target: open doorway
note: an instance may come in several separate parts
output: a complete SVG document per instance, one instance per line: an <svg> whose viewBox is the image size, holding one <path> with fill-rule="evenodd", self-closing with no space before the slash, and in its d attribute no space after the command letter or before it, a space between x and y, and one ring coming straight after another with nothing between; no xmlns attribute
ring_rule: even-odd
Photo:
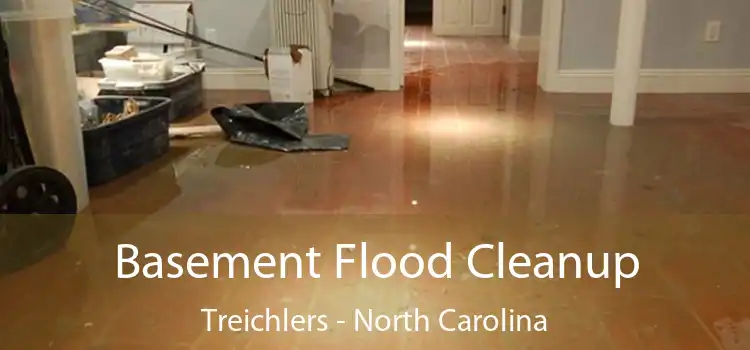
<svg viewBox="0 0 750 350"><path fill-rule="evenodd" d="M431 26L433 19L433 0L405 0L405 26Z"/></svg>
<svg viewBox="0 0 750 350"><path fill-rule="evenodd" d="M432 34L440 36L508 36L509 32L510 12L510 6L511 0L466 0L462 1L450 0L393 0L400 8L393 13L396 17L400 11L401 22L395 24L399 27L412 26L430 27Z"/></svg>
<svg viewBox="0 0 750 350"><path fill-rule="evenodd" d="M404 72L408 72L409 61L421 60L422 54L425 50L441 50L446 41L467 40L472 37L479 41L497 40L498 45L491 44L490 46L504 47L507 43L507 37L509 33L510 7L511 0L389 0L390 12L390 58L392 70L390 80L393 89L397 89L404 85ZM431 45L424 36L432 36L439 45ZM484 37L480 39L475 37Z"/></svg>

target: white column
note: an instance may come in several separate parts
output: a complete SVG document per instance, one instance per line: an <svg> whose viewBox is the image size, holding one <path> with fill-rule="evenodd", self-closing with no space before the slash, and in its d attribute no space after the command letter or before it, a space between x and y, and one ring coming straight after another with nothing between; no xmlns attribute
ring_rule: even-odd
<svg viewBox="0 0 750 350"><path fill-rule="evenodd" d="M612 99L610 117L610 123L615 126L633 126L637 99L637 90L641 65L643 40L645 28L647 5L647 0L621 0L621 8L616 59L614 74Z"/></svg>

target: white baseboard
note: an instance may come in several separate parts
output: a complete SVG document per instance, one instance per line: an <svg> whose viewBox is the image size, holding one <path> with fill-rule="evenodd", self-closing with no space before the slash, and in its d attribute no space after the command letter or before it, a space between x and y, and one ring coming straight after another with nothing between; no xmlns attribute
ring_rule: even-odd
<svg viewBox="0 0 750 350"><path fill-rule="evenodd" d="M538 51L540 46L540 36L523 36L516 33L511 33L509 40L510 47L516 50L521 51Z"/></svg>
<svg viewBox="0 0 750 350"><path fill-rule="evenodd" d="M750 93L750 69L642 69L641 74L641 79L639 83L639 92L644 93ZM551 73L542 89L548 92L561 93L611 93L613 89L613 70L561 70Z"/></svg>
<svg viewBox="0 0 750 350"><path fill-rule="evenodd" d="M268 80L263 69L264 68L208 68L204 74L204 89L211 90L269 90ZM378 91L387 91L398 90L398 87L392 86L391 73L389 69L339 69L334 72L336 77L345 79L360 83L374 88Z"/></svg>
<svg viewBox="0 0 750 350"><path fill-rule="evenodd" d="M400 89L400 87L394 87L392 83L391 71L387 68L380 69L336 69L335 74L336 77L348 80L372 87L377 91L396 91Z"/></svg>

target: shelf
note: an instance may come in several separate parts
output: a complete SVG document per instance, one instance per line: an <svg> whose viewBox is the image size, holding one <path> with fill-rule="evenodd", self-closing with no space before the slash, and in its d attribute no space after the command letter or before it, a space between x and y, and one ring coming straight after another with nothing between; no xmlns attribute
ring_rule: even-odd
<svg viewBox="0 0 750 350"><path fill-rule="evenodd" d="M84 33L89 32L127 32L134 31L138 29L139 25L135 23L88 23L79 25L79 29L73 33L80 32Z"/></svg>

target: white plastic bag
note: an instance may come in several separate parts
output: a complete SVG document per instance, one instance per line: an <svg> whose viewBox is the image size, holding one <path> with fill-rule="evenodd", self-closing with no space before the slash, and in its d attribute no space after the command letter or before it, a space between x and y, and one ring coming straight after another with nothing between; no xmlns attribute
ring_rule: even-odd
<svg viewBox="0 0 750 350"><path fill-rule="evenodd" d="M78 101L79 109L81 117L81 124L83 128L91 127L97 125L99 121L99 111L98 107L91 99L87 98L83 92L79 90L78 97Z"/></svg>

